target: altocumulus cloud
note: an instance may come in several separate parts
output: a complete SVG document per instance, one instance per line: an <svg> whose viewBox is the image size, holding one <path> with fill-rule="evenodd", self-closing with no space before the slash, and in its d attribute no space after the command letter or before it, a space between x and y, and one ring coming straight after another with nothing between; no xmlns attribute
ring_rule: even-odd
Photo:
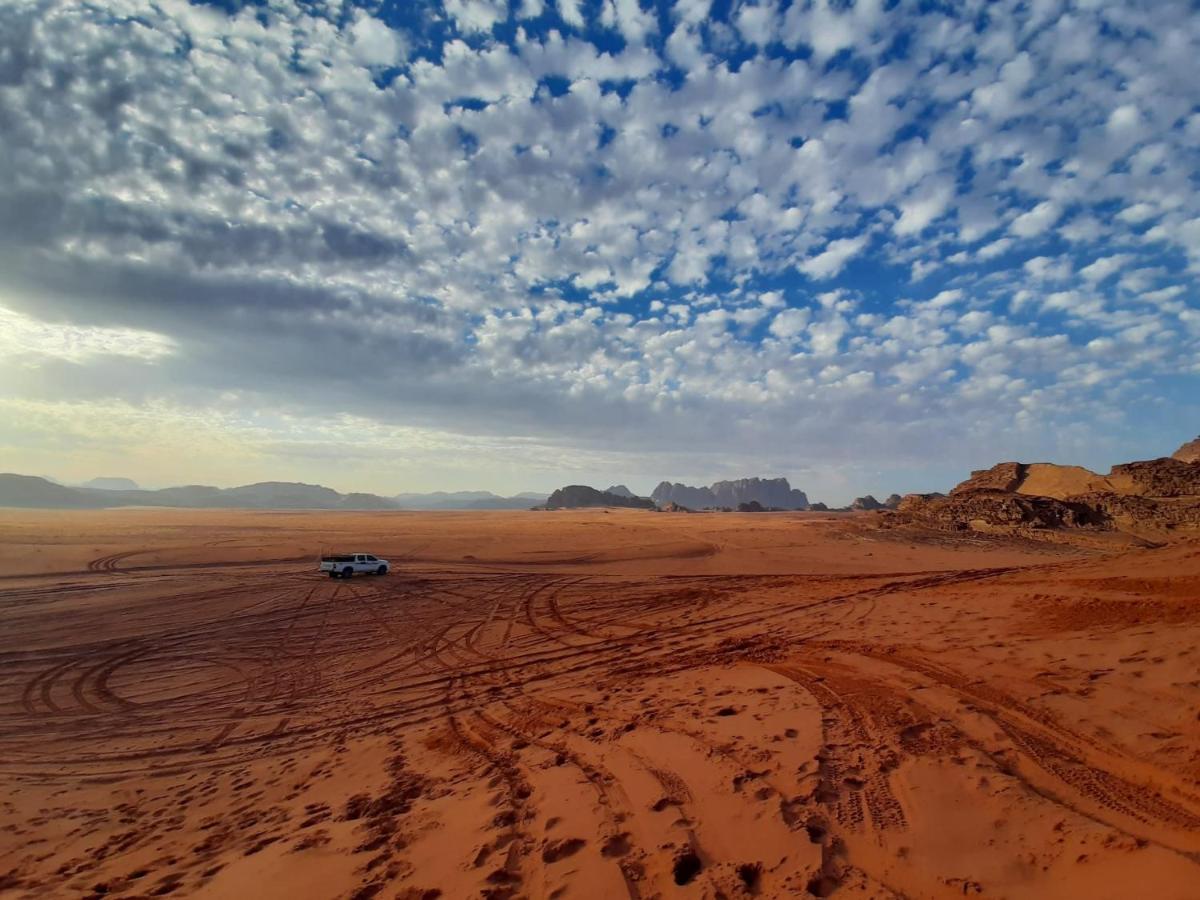
<svg viewBox="0 0 1200 900"><path fill-rule="evenodd" d="M450 0L400 9L339 2L200 3L120 0L97 4L16 0L0 7L0 298L7 329L0 347L0 375L16 386L25 415L77 403L239 417L265 408L288 415L288 427L256 432L256 447L312 447L295 422L319 422L321 458L370 427L377 452L444 453L458 438L536 441L542 469L624 470L634 477L735 474L759 465L828 474L840 465L876 478L863 487L913 488L940 456L946 477L1002 453L1103 460L1167 449L1200 395L1200 197L1199 15L1191 3L826 2L645 5L637 0ZM6 447L33 454L41 440L8 423Z"/></svg>

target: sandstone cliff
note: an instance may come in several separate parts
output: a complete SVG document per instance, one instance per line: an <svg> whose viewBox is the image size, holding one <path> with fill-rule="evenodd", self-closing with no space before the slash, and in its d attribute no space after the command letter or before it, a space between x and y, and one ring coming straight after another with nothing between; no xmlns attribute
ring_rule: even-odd
<svg viewBox="0 0 1200 900"><path fill-rule="evenodd" d="M1182 528L1200 528L1200 455L1192 462L1191 442L1172 456L1117 465L1105 476L1077 466L1007 462L972 472L972 476L952 489L949 496L908 494L900 503L897 510L905 518L948 530L1024 532L1052 529L1091 529L1099 531L1122 531L1141 536L1157 536Z"/></svg>
<svg viewBox="0 0 1200 900"><path fill-rule="evenodd" d="M809 509L809 502L805 493L798 489L793 489L786 478L765 479L754 477L713 483L710 487L695 487L677 483L661 482L650 495L659 505L672 502L694 509L713 508L725 508L734 509L744 503L756 502L766 509Z"/></svg>

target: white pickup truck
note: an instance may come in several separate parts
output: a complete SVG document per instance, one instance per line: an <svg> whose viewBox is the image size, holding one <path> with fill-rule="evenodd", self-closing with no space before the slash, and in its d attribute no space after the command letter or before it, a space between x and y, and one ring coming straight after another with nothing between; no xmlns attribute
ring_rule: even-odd
<svg viewBox="0 0 1200 900"><path fill-rule="evenodd" d="M331 578L343 577L348 578L355 574L372 574L381 576L387 574L390 568L388 561L367 553L347 553L322 556L319 567L319 571L328 573Z"/></svg>

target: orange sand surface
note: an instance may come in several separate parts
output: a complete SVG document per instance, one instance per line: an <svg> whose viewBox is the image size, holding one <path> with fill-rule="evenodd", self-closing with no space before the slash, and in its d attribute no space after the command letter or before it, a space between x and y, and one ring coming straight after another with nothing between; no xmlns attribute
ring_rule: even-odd
<svg viewBox="0 0 1200 900"><path fill-rule="evenodd" d="M665 515L637 511L412 513L122 510L77 512L0 511L0 894L7 896L420 897L978 897L1200 898L1200 543L1107 553L1068 546L875 527L874 514ZM369 551L393 561L391 575L333 581L314 571L320 550Z"/></svg>

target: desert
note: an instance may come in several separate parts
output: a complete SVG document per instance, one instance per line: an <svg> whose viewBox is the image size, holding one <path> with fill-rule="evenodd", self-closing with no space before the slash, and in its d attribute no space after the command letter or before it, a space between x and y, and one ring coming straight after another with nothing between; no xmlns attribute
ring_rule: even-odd
<svg viewBox="0 0 1200 900"><path fill-rule="evenodd" d="M1200 0L0 0L0 900L743 900L1142 900L1200 899Z"/></svg>
<svg viewBox="0 0 1200 900"><path fill-rule="evenodd" d="M893 513L658 514L635 509L424 513L127 509L44 511L0 511L0 785L0 884L6 896L651 897L827 896L864 897L1193 897L1200 880L1200 605L1200 543L1193 538L1104 547L885 522ZM319 576L314 561L331 539L391 559L389 575L336 581Z"/></svg>

